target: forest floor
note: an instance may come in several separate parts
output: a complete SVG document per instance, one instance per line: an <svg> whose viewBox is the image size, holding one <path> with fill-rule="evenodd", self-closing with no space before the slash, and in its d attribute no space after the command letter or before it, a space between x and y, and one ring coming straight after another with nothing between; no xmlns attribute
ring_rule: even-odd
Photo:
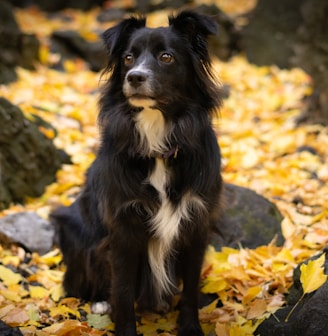
<svg viewBox="0 0 328 336"><path fill-rule="evenodd" d="M311 78L300 69L283 70L274 66L258 67L251 64L241 55L224 62L214 58L213 65L221 83L230 88L230 95L225 100L218 119L214 121L223 158L223 176L225 181L250 188L274 202L283 215L282 230L286 241L282 247L276 247L274 239L269 245L251 249L241 247L237 249L225 248L219 253L209 246L202 274L202 292L216 294L218 298L200 310L200 317L205 334L225 336L240 335L252 335L258 324L284 304L284 296L292 282L292 272L298 263L318 253L328 242L328 128L318 124L297 124L297 119L306 106L304 98L312 92ZM33 211L46 218L51 210L58 204L71 204L84 181L86 170L94 159L98 144L97 113L97 101L102 81L101 74L90 72L83 61L65 61L65 71L59 72L48 67L58 55L50 54L47 39L53 30L63 27L63 22L60 17L49 17L35 9L17 10L17 18L23 31L36 33L42 42L40 60L35 71L18 68L18 81L9 85L0 85L0 94L19 106L30 119L35 113L50 123L59 131L57 136L51 131L43 130L48 137L53 138L56 145L66 151L72 158L73 165L64 165L57 175L57 181L49 186L39 199L28 199L25 205L14 205L0 213L0 217L22 211ZM90 304L73 298L64 298L61 284L64 268L60 252L55 248L46 255L31 254L16 246L0 247L0 318L11 326L18 326L24 335L59 335L63 336L112 334L113 324L106 315L91 314ZM149 314L138 317L138 332L147 336L158 335L175 335L177 311L164 315ZM95 19L98 9L83 13L67 9L66 14L73 19L64 27L76 29L89 40L96 38L94 31L104 28ZM234 1L216 1L225 10L234 16L242 8L246 9L248 1L237 1L240 6L233 6ZM167 15L167 11L151 13L149 21L152 25L162 24Z"/></svg>

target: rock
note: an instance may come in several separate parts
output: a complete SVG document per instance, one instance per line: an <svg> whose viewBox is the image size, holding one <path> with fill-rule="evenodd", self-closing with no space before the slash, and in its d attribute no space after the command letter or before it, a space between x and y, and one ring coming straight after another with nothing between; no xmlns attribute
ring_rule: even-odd
<svg viewBox="0 0 328 336"><path fill-rule="evenodd" d="M85 60L89 64L91 71L99 71L103 69L106 65L107 61L107 57L103 43L101 39L93 42L89 42L79 35L79 33L74 31L69 30L67 31L56 31L52 33L51 38L51 50L56 53L60 53L61 57L60 63L55 66L58 68L63 69L62 62L67 59L73 59L80 58Z"/></svg>
<svg viewBox="0 0 328 336"><path fill-rule="evenodd" d="M60 168L62 161L62 154L54 145L52 141L39 131L38 124L41 118L35 118L34 122L25 118L21 110L7 100L0 97L0 125L6 125L0 129L0 210L8 207L10 203L24 202L25 196L36 197L41 196L46 186L55 180L56 172ZM43 120L42 121L44 127L52 127Z"/></svg>
<svg viewBox="0 0 328 336"><path fill-rule="evenodd" d="M195 10L203 14L211 16L215 18L218 25L218 31L217 35L210 37L209 42L209 48L210 52L218 57L222 60L226 61L232 56L238 53L242 50L241 41L241 37L240 33L233 20L222 11L219 7L214 4L208 5L203 4L195 8Z"/></svg>
<svg viewBox="0 0 328 336"><path fill-rule="evenodd" d="M0 83L8 83L14 81L17 77L15 71L15 66L21 66L30 69L34 69L34 63L38 58L39 47L40 43L34 34L26 34L21 31L17 23L13 14L13 7L6 1L0 1Z"/></svg>
<svg viewBox="0 0 328 336"><path fill-rule="evenodd" d="M259 0L256 7L248 16L249 23L242 29L242 38L244 50L249 61L258 65L268 65L275 64L283 68L290 67L290 60L294 53L293 49L295 41L298 37L297 32L302 20L300 8L301 4L305 0L287 0L278 2L274 0Z"/></svg>
<svg viewBox="0 0 328 336"><path fill-rule="evenodd" d="M328 29L327 17L328 13L328 2L325 0L306 0L301 7L302 22L297 32L298 36L294 49L294 55L291 61L292 66L300 67L310 75L314 83L314 93L309 97L308 102L307 111L300 117L304 119L299 121L310 121L319 122L326 125L328 121L328 41L327 37Z"/></svg>
<svg viewBox="0 0 328 336"><path fill-rule="evenodd" d="M96 20L102 23L114 21L118 21L123 19L126 12L124 9L120 8L116 8L110 7L112 8L107 8L103 10L99 13Z"/></svg>
<svg viewBox="0 0 328 336"><path fill-rule="evenodd" d="M23 335L18 328L18 327L13 328L9 326L1 320L0 321L0 335L5 336L23 336Z"/></svg>
<svg viewBox="0 0 328 336"><path fill-rule="evenodd" d="M21 213L13 214L0 219L0 244L16 243L20 244L30 251L33 252L37 252L42 255L51 250L53 243L54 230L52 225L47 221L40 217L36 213L30 212L23 212Z"/></svg>
<svg viewBox="0 0 328 336"><path fill-rule="evenodd" d="M211 237L211 244L218 250L224 246L236 247L240 244L245 247L252 248L262 245L268 245L276 236L278 245L282 244L284 240L281 231L281 224L282 217L275 205L253 191L249 189L230 184L225 184L223 192L223 210L222 219L215 224L215 230Z"/></svg>
<svg viewBox="0 0 328 336"><path fill-rule="evenodd" d="M328 281L325 282L320 288L313 292L305 295L303 299L298 303L295 309L289 318L288 322L285 322L286 318L290 312L303 295L303 291L300 279L300 269L301 263L294 271L293 278L294 282L287 297L287 306L277 311L274 316L271 317L260 324L254 334L261 336L328 336ZM328 248L321 252L325 254L325 262L324 266L325 270L325 274L328 274ZM304 262L305 264L310 260L318 259L322 254L321 254Z"/></svg>
<svg viewBox="0 0 328 336"><path fill-rule="evenodd" d="M275 64L282 68L300 67L310 75L313 80L314 87L313 94L306 100L307 106L303 113L299 118L299 122L307 121L312 122L319 122L326 125L328 121L328 55L327 22L328 4L327 0L287 0L278 2L274 0L259 0L255 8L247 17L249 23L241 31L242 47L249 61L258 65L270 65Z"/></svg>

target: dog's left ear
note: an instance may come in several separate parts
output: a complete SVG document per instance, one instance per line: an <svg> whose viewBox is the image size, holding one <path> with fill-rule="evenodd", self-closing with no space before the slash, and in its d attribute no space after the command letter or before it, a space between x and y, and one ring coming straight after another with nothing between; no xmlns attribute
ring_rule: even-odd
<svg viewBox="0 0 328 336"><path fill-rule="evenodd" d="M169 25L175 30L179 33L186 37L191 44L194 50L198 53L206 58L207 50L207 37L210 35L215 35L217 32L217 25L216 21L212 18L208 16L204 15L191 11L183 11L175 17L170 15L169 20Z"/></svg>

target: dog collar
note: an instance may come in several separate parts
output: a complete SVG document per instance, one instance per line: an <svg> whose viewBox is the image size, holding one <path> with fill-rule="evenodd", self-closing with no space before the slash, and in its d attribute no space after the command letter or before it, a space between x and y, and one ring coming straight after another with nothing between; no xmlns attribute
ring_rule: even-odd
<svg viewBox="0 0 328 336"><path fill-rule="evenodd" d="M175 147L173 147L167 151L166 151L162 153L155 153L150 157L155 158L169 159L170 157L174 157L172 158L176 159L178 154L179 148L177 144Z"/></svg>

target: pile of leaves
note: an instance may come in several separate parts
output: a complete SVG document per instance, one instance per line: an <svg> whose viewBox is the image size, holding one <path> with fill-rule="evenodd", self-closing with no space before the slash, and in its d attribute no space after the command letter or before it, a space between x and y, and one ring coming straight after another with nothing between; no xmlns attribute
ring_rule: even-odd
<svg viewBox="0 0 328 336"><path fill-rule="evenodd" d="M240 248L224 248L219 253L209 246L202 273L202 292L214 299L199 311L204 334L225 336L242 335L252 335L258 324L284 304L284 296L291 284L293 270L298 263L318 253L328 242L328 129L320 125L296 125L296 121L305 106L304 99L312 91L311 78L300 69L282 70L274 66L266 67L257 67L248 63L241 55L225 63L214 59L214 67L219 79L231 91L215 123L224 160L223 173L225 181L251 188L275 202L284 216L282 228L286 241L283 247L277 247L273 239L271 244L254 249ZM71 156L73 164L63 166L57 175L57 181L48 186L43 196L37 199L28 199L25 205L15 205L0 213L0 217L21 211L34 211L46 218L53 207L59 204L68 205L73 201L85 179L85 171L94 159L98 144L97 113L97 101L102 83L105 79L98 73L92 73L82 61L68 61L64 63L65 72L52 71L48 66L61 55L52 54L47 43L49 34L66 22L60 16L50 19L35 9L17 11L17 17L23 30L36 33L43 43L40 56L41 62L34 72L18 68L19 81L6 86L0 86L0 94L19 106L30 119L35 114L50 122L58 131L57 137L52 130L40 129ZM54 249L46 255L31 254L16 246L0 247L0 318L12 327L18 326L23 335L36 335L41 336L110 335L115 328L107 315L91 314L90 302L81 302L75 298L65 298L61 284L65 268L59 249ZM166 315L146 314L138 317L138 332L145 335L175 335L177 311ZM87 38L94 39L96 30L101 26L96 21L97 9L87 13L69 10L64 13L71 18L70 24ZM316 289L326 280L322 268L322 259L302 269L302 281L305 294ZM151 15L149 22L155 25L166 23L167 13L158 12Z"/></svg>

